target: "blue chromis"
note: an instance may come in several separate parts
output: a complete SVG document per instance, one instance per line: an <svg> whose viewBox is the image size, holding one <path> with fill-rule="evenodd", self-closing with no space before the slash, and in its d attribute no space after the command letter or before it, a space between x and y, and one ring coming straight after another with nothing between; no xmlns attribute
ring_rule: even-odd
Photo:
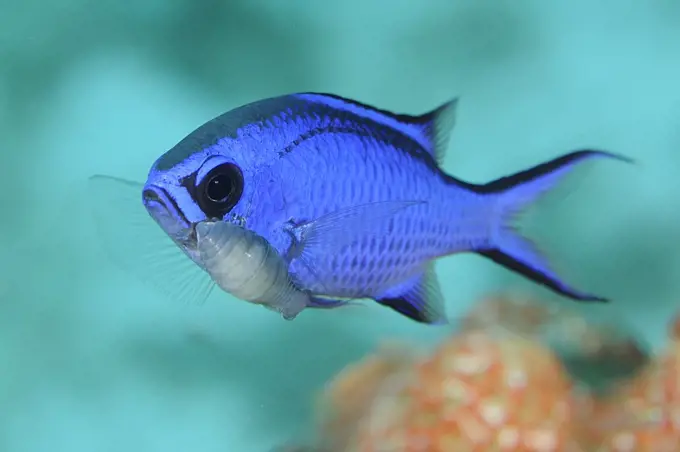
<svg viewBox="0 0 680 452"><path fill-rule="evenodd" d="M240 236L259 251L270 250L276 255L267 258L273 267L285 265L288 282L307 299L283 316L290 319L305 307L330 308L346 305L356 299L371 299L419 322L433 324L447 323L442 293L432 267L437 258L463 252L475 252L557 293L577 301L606 302L605 298L574 288L552 270L546 258L516 227L516 217L580 164L601 158L632 162L624 156L600 150L577 150L517 173L483 184L471 184L447 174L440 168L455 121L457 98L419 116L396 114L332 94L298 93L261 100L236 108L203 124L155 161L144 185L100 174L89 179L89 190L104 243L116 261L174 298L189 301L204 301L226 268L237 268L238 259L216 273L220 263L201 256L197 225L210 224L218 244L229 228L214 228L219 221L249 232ZM274 300L269 307L282 311ZM211 256L219 255L220 250L214 247ZM244 261L252 255L241 251ZM229 292L229 284L219 285Z"/></svg>

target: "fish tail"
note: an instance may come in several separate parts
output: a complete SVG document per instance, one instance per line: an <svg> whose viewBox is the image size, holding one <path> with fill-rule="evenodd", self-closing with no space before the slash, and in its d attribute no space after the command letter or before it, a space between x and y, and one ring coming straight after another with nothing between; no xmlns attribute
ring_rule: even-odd
<svg viewBox="0 0 680 452"><path fill-rule="evenodd" d="M628 157L603 151L591 150L582 150L572 152L518 173L476 187L477 192L493 195L494 203L492 224L495 226L491 229L487 248L476 250L476 252L513 271L564 296L578 301L597 302L608 302L606 298L578 290L568 284L552 269L549 261L530 239L522 235L516 226L517 217L528 207L538 201L542 195L552 190L568 174L587 161L598 159L612 159L632 163Z"/></svg>

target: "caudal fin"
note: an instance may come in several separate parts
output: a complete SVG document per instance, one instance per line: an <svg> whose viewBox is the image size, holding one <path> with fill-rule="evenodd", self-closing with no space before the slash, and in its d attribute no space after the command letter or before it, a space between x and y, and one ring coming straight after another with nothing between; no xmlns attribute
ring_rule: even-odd
<svg viewBox="0 0 680 452"><path fill-rule="evenodd" d="M528 278L564 296L578 301L607 302L606 298L580 291L564 282L551 267L547 259L528 238L522 236L514 225L514 220L523 210L557 185L561 179L582 163L597 159L611 159L632 163L630 158L609 152L593 150L581 150L567 154L524 171L475 187L476 192L493 195L495 206L494 212L498 215L493 221L496 226L492 231L490 239L491 247L477 252L499 264Z"/></svg>

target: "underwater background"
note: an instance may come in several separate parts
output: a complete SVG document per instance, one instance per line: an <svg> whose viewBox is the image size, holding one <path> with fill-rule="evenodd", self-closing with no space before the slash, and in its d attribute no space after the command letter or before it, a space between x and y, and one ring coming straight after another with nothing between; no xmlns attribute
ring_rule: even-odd
<svg viewBox="0 0 680 452"><path fill-rule="evenodd" d="M207 452L271 451L273 447L312 435L315 395L337 373L370 352L387 337L426 347L439 343L451 330L420 325L379 306L316 312L307 311L293 322L215 291L206 305L176 305L110 262L98 241L86 199L85 180L95 172L143 181L152 162L197 126L223 112L258 99L296 91L331 92L397 112L420 114L453 97L460 97L457 122L443 169L467 181L482 182L515 172L571 150L590 147L625 154L637 160L636 166L603 161L568 187L568 193L543 204L530 232L576 285L614 300L608 305L574 305L475 255L442 258L436 265L451 316L461 316L490 293L519 290L596 319L609 320L657 349L666 341L668 323L680 309L680 3L671 0L619 1L343 1L161 1L127 2L71 0L49 2L4 0L0 5L0 129L2 232L0 294L0 452L184 451Z"/></svg>

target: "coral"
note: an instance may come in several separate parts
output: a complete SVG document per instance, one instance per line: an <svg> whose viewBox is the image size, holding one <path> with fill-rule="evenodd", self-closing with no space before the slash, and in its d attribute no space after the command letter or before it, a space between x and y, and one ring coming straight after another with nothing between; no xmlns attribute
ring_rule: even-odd
<svg viewBox="0 0 680 452"><path fill-rule="evenodd" d="M319 441L311 451L346 452L510 452L629 452L676 452L680 443L680 316L671 328L672 341L666 351L650 359L637 340L615 325L597 325L572 312L523 298L493 297L480 303L460 321L460 328L429 354L418 354L408 346L392 344L348 367L329 383L321 397L319 408ZM623 363L627 378L603 396L583 387L583 383L565 364L564 356L577 357L579 363L591 369L604 362L607 366Z"/></svg>
<svg viewBox="0 0 680 452"><path fill-rule="evenodd" d="M415 361L415 355L410 347L393 343L383 345L375 354L345 369L328 385L319 405L321 412L325 411L320 428L321 435L324 439L324 447L331 450L345 450L348 446L349 439L358 427L358 423L371 409L371 405L385 386L386 381L405 372L409 372Z"/></svg>
<svg viewBox="0 0 680 452"><path fill-rule="evenodd" d="M595 401L590 443L592 452L677 452L680 448L680 316L671 324L669 345L637 376L628 382L621 384L613 393L602 399Z"/></svg>
<svg viewBox="0 0 680 452"><path fill-rule="evenodd" d="M480 331L472 331L453 338L445 343L428 359L418 364L411 375L375 401L369 419L361 423L349 451L376 452L384 450L397 450L405 452L484 451L504 450L545 451L563 450L574 438L574 408L573 389L560 364L550 351L531 341L513 337L497 338Z"/></svg>

